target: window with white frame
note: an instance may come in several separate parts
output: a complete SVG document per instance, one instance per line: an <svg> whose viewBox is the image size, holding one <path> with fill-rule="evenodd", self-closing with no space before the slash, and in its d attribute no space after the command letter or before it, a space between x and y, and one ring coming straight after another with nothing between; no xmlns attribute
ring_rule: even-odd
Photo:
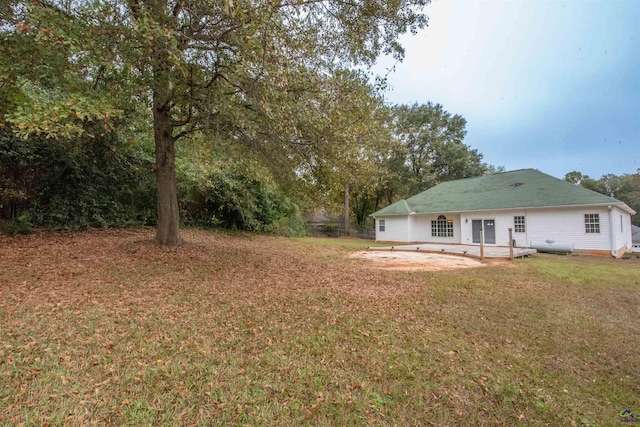
<svg viewBox="0 0 640 427"><path fill-rule="evenodd" d="M585 222L585 232L589 234L600 234L600 229L599 214L595 213L595 214L584 214Z"/></svg>
<svg viewBox="0 0 640 427"><path fill-rule="evenodd" d="M514 232L517 233L525 233L526 231L525 220L525 216L514 216Z"/></svg>
<svg viewBox="0 0 640 427"><path fill-rule="evenodd" d="M385 224L385 220L378 220L379 230L380 232L384 232L385 230L386 225Z"/></svg>
<svg viewBox="0 0 640 427"><path fill-rule="evenodd" d="M453 220L449 220L443 215L439 215L436 221L432 220L431 222L432 232L432 237L453 237Z"/></svg>

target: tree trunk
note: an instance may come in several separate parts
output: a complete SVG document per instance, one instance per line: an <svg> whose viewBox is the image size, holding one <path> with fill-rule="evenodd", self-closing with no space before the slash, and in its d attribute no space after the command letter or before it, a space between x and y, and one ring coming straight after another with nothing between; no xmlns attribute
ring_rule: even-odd
<svg viewBox="0 0 640 427"><path fill-rule="evenodd" d="M171 102L172 92L170 80L171 68L169 64L169 47L166 39L160 37L155 42L153 48L153 112L156 170L158 221L155 240L157 244L168 246L174 246L182 243L179 226L179 215L175 169L175 139L173 135L173 130L171 112ZM167 20L167 0L156 0L149 2L148 6L153 17L156 21L168 25Z"/></svg>
<svg viewBox="0 0 640 427"><path fill-rule="evenodd" d="M157 198L158 220L155 242L161 245L174 246L182 243L179 226L179 215L175 169L175 141L173 137L170 110L170 105L168 101L168 92L155 90L153 102L154 131L156 166Z"/></svg>

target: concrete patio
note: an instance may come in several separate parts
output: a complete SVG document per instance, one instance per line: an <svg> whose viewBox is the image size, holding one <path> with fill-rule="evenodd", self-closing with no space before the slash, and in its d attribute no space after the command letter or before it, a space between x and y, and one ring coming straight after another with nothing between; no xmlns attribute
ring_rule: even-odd
<svg viewBox="0 0 640 427"><path fill-rule="evenodd" d="M416 252L439 253L452 255L467 256L476 258L480 258L480 245L474 245L453 244L423 243L416 243L414 244L401 244L383 247L369 247L368 249L374 251L407 251ZM509 247L497 246L490 246L484 245L484 258L509 258ZM525 248L513 248L513 257L516 258L526 257L537 252L535 249Z"/></svg>

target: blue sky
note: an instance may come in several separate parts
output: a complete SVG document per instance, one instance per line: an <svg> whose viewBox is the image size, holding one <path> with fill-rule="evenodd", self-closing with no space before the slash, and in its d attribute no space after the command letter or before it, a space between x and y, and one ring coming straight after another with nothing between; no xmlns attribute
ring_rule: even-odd
<svg viewBox="0 0 640 427"><path fill-rule="evenodd" d="M448 112L464 115L467 121L466 143L484 154L484 161L508 169L535 168L559 178L575 169L596 179L606 173L635 173L640 166L640 0L503 0L435 0L426 8L430 25L415 36L407 35L400 38L407 54L389 76L390 90L384 95L388 103L441 103ZM395 61L383 57L373 70L382 75Z"/></svg>

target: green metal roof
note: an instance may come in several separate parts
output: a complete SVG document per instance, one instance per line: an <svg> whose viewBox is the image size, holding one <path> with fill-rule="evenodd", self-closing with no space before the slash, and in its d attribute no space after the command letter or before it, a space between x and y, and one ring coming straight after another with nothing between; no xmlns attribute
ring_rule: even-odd
<svg viewBox="0 0 640 427"><path fill-rule="evenodd" d="M440 213L519 208L534 208L588 205L617 205L630 213L634 211L617 199L589 190L532 169L524 169L478 177L455 180L442 183L408 199L399 201L372 214L373 217L383 216L430 213Z"/></svg>

